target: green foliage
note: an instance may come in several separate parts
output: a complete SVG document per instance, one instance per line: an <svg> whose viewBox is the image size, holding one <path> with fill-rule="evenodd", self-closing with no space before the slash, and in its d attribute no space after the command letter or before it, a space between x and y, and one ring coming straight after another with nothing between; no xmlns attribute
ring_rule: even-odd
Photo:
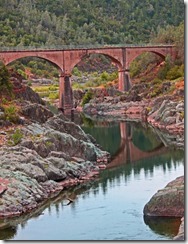
<svg viewBox="0 0 188 244"><path fill-rule="evenodd" d="M105 71L101 74L101 78L104 82L105 81L109 80L109 74Z"/></svg>
<svg viewBox="0 0 188 244"><path fill-rule="evenodd" d="M147 42L154 31L158 28L163 28L168 25L178 26L184 17L184 4L183 0L160 0L156 1L152 0L143 2L139 0L125 1L109 0L111 1L102 0L98 1L80 0L66 0L62 1L54 0L31 0L19 1L13 0L8 2L4 0L0 2L0 46L52 46L72 44L82 44L82 45L99 43L104 44L133 43L140 43Z"/></svg>
<svg viewBox="0 0 188 244"><path fill-rule="evenodd" d="M157 32L151 37L151 42L154 43L163 43L165 44L172 43L176 45L177 53L177 59L179 60L180 64L184 62L184 22L182 21L176 26L175 24L173 27L173 24L169 25L168 24L163 27L159 27Z"/></svg>
<svg viewBox="0 0 188 244"><path fill-rule="evenodd" d="M8 101L6 98L2 97L1 102L4 106L6 103L7 105Z"/></svg>
<svg viewBox="0 0 188 244"><path fill-rule="evenodd" d="M83 107L86 103L90 103L89 102L93 97L93 93L90 89L88 92L87 91L83 97L82 101L82 105Z"/></svg>
<svg viewBox="0 0 188 244"><path fill-rule="evenodd" d="M95 87L99 87L97 86L103 85L104 87L108 87L107 82L115 80L118 76L118 72L108 73L105 70L103 73L99 75L97 72L90 73L90 80L86 82L83 84L77 83L79 82L74 82L72 86L74 90L75 89L85 89Z"/></svg>
<svg viewBox="0 0 188 244"><path fill-rule="evenodd" d="M54 93L50 93L48 97L50 98L48 99L54 100L59 98L59 93L53 92Z"/></svg>
<svg viewBox="0 0 188 244"><path fill-rule="evenodd" d="M22 70L20 69L18 69L17 72L19 74L25 79L27 79L26 73Z"/></svg>
<svg viewBox="0 0 188 244"><path fill-rule="evenodd" d="M162 80L166 79L167 74L171 67L170 63L169 62L165 62L164 66L161 67L157 75L157 79L158 78Z"/></svg>
<svg viewBox="0 0 188 244"><path fill-rule="evenodd" d="M5 92L3 91L8 91L10 94L12 90L12 84L10 82L10 76L9 72L7 68L4 64L0 62L0 93Z"/></svg>
<svg viewBox="0 0 188 244"><path fill-rule="evenodd" d="M75 66L72 72L73 75L80 77L82 76L82 74L78 68L76 67Z"/></svg>
<svg viewBox="0 0 188 244"><path fill-rule="evenodd" d="M158 83L158 85L162 83L162 80L158 78L155 78L152 82L151 84L153 85L157 85Z"/></svg>
<svg viewBox="0 0 188 244"><path fill-rule="evenodd" d="M166 77L167 79L172 80L176 79L183 76L182 73L182 72L179 66L176 65L173 67L167 72Z"/></svg>
<svg viewBox="0 0 188 244"><path fill-rule="evenodd" d="M157 64L157 63L162 61L162 59L158 56L155 54L146 52L140 55L134 60L133 61L130 66L130 74L131 78L133 78L139 75L148 69L153 69L151 68Z"/></svg>
<svg viewBox="0 0 188 244"><path fill-rule="evenodd" d="M17 123L19 119L18 112L18 111L17 107L13 105L8 105L10 106L5 106L4 108L5 120L7 120L14 123Z"/></svg>
<svg viewBox="0 0 188 244"><path fill-rule="evenodd" d="M28 84L26 85L31 87L32 85L32 81L30 80L26 83Z"/></svg>
<svg viewBox="0 0 188 244"><path fill-rule="evenodd" d="M81 117L83 125L87 127L92 128L94 127L94 121L87 117L83 114L81 114Z"/></svg>
<svg viewBox="0 0 188 244"><path fill-rule="evenodd" d="M59 90L59 85L52 85L49 87L49 91L55 91Z"/></svg>
<svg viewBox="0 0 188 244"><path fill-rule="evenodd" d="M16 130L10 137L9 142L8 140L9 145L15 146L16 145L21 142L22 138L23 138L23 134L20 129L16 129Z"/></svg>

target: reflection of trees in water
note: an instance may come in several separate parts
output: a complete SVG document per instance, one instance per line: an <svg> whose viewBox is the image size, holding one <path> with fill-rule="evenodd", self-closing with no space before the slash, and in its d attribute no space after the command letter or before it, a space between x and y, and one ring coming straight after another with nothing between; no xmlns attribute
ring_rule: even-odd
<svg viewBox="0 0 188 244"><path fill-rule="evenodd" d="M139 123L135 124L131 124L132 126L132 141L134 145L142 151L151 151L161 145L161 141L158 135L154 133L151 127L147 127L147 129L144 129L142 125Z"/></svg>
<svg viewBox="0 0 188 244"><path fill-rule="evenodd" d="M94 121L89 118L86 119L90 121L90 125L92 121L92 127L87 124L84 124L82 128L86 133L90 134L95 138L97 143L102 147L102 149L107 151L111 153L111 155L114 155L118 149L120 145L121 141L121 139L119 123L115 122L110 122L102 120L103 121Z"/></svg>
<svg viewBox="0 0 188 244"><path fill-rule="evenodd" d="M17 226L13 226L2 230L0 230L0 240L8 240L14 238L15 234L16 236L17 230Z"/></svg>
<svg viewBox="0 0 188 244"><path fill-rule="evenodd" d="M101 173L101 177L103 178L102 186L106 189L108 180L110 184L115 181L116 181L117 184L119 180L121 177L124 177L125 184L129 181L131 176L134 175L134 177L139 176L142 170L144 171L145 177L152 176L154 172L155 168L162 167L164 174L169 171L174 167L175 169L181 164L183 164L184 158L184 152L182 151L175 151L173 150L166 154L138 161L136 163L132 164L127 164L119 166L120 167L110 169ZM103 191L106 192L106 190Z"/></svg>

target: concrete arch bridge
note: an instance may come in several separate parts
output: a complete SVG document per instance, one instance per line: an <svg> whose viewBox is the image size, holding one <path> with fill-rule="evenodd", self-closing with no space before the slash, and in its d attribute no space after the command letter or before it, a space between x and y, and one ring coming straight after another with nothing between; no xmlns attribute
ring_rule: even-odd
<svg viewBox="0 0 188 244"><path fill-rule="evenodd" d="M136 57L140 55L144 52L150 52L154 53L158 55L165 60L166 55L170 55L172 59L176 59L176 51L174 45L134 45L128 45L122 46L108 45L110 46L86 47L73 47L75 48L68 47L52 48L54 49L40 48L36 49L28 48L17 50L19 49L14 48L10 49L5 48L1 48L0 53L0 60L4 62L5 66L16 60L26 57L36 57L44 59L50 62L58 67L60 72L59 79L59 108L63 111L71 111L73 108L73 98L71 84L71 73L74 67L85 57L93 53L98 54L102 54L107 56L111 59L112 63L116 65L118 69L119 89L121 91L127 91L130 89L131 85L129 74L129 70L130 64Z"/></svg>

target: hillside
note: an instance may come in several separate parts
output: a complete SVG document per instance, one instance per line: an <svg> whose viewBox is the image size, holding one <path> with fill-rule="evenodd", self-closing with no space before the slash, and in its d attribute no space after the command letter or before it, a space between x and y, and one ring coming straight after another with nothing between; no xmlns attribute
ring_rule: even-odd
<svg viewBox="0 0 188 244"><path fill-rule="evenodd" d="M7 46L40 46L67 45L71 44L75 45L98 44L141 43L149 42L150 37L156 34L160 28L164 28L168 25L177 26L184 20L184 2L181 0L143 0L145 1L134 0L130 1L126 0L78 0L66 0L62 1L58 0L10 0L12 1L0 0L0 47Z"/></svg>

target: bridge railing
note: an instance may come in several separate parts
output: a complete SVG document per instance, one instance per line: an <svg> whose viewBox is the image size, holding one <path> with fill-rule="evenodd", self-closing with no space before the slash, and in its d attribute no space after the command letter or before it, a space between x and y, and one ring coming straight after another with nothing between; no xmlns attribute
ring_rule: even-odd
<svg viewBox="0 0 188 244"><path fill-rule="evenodd" d="M117 48L136 47L159 47L166 46L164 47L170 46L168 47L175 46L174 44L159 44L149 43L145 43L143 44L109 44L101 45L103 44L89 45L71 45L51 46L42 46L38 47L30 46L0 46L0 51L34 51L53 50L64 50L89 49L98 49L107 48L105 49L112 48Z"/></svg>

